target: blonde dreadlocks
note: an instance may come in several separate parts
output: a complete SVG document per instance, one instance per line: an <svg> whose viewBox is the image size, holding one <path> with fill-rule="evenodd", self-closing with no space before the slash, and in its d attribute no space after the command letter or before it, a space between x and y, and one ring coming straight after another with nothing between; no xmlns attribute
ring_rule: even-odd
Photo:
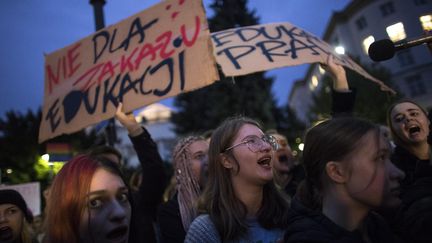
<svg viewBox="0 0 432 243"><path fill-rule="evenodd" d="M200 188L198 180L193 173L190 163L191 157L189 146L196 141L205 140L205 139L199 136L189 136L179 141L175 147L173 153L173 160L175 169L175 173L177 182L177 186L178 200L181 218L184 229L187 232L190 225L193 220L197 215L197 210L195 204L200 194Z"/></svg>

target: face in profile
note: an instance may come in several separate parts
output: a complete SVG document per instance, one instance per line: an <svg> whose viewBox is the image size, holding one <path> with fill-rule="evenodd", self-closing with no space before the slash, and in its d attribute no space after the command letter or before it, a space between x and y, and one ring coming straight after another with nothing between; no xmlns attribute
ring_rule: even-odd
<svg viewBox="0 0 432 243"><path fill-rule="evenodd" d="M396 206L400 204L399 193L399 181L403 179L404 173L395 166L390 160L390 154L391 152L388 141L382 133L379 134L375 131L370 131L360 140L356 150L350 155L346 161L349 167L350 175L346 185L348 193L354 201L368 208L376 208L382 206Z"/></svg>
<svg viewBox="0 0 432 243"><path fill-rule="evenodd" d="M11 243L16 241L20 236L21 232L23 228L24 220L24 216L22 211L18 207L13 204L0 204L0 242L5 243Z"/></svg>
<svg viewBox="0 0 432 243"><path fill-rule="evenodd" d="M128 196L128 190L122 179L118 176L100 167L95 173L92 179L90 189L87 195L87 206L80 222L80 234L81 242L96 242L100 243L111 242L120 242L125 243L128 241L129 229L131 214L131 207Z"/></svg>
<svg viewBox="0 0 432 243"><path fill-rule="evenodd" d="M408 102L404 102L395 106L392 110L390 114L390 119L393 129L394 133L405 143L410 144L414 144L426 141L427 137L429 133L429 121L425 113L416 105L412 103Z"/></svg>
<svg viewBox="0 0 432 243"><path fill-rule="evenodd" d="M258 185L262 185L272 180L273 179L272 166L272 161L274 152L270 143L265 139L265 135L257 126L250 124L244 124L240 129L230 147L232 157L228 156L223 163L226 168L232 169L232 176L238 180Z"/></svg>
<svg viewBox="0 0 432 243"><path fill-rule="evenodd" d="M192 171L195 176L199 181L200 186L203 187L205 184L205 179L207 178L208 172L208 153L209 145L207 141L205 140L199 140L194 142L189 145L188 150L190 154L190 166L191 164Z"/></svg>

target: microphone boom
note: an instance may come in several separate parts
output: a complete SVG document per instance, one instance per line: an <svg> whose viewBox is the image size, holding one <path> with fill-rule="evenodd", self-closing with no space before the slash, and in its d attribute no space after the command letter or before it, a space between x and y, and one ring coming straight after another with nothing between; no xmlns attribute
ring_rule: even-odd
<svg viewBox="0 0 432 243"><path fill-rule="evenodd" d="M422 37L411 40L394 43L390 39L385 39L374 42L370 45L368 50L368 54L371 59L376 62L387 60L393 57L396 51L402 50L426 43L432 43L432 35Z"/></svg>

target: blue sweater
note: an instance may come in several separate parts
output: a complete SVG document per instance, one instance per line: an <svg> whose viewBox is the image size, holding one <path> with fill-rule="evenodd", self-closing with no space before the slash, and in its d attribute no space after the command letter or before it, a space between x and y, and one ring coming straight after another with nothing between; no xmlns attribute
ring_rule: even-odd
<svg viewBox="0 0 432 243"><path fill-rule="evenodd" d="M222 242L215 226L207 213L196 218L192 223L188 231L186 236L185 243L213 243ZM276 242L283 237L283 229L271 229L269 230L261 227L256 219L246 219L249 226L249 230L245 236L236 241L232 241L230 242L249 243L253 242L258 243L272 243Z"/></svg>

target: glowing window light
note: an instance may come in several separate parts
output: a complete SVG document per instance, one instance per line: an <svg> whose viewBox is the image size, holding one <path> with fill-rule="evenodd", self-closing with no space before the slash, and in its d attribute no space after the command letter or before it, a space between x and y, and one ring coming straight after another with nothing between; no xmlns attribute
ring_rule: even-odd
<svg viewBox="0 0 432 243"><path fill-rule="evenodd" d="M338 46L334 48L336 49L335 50L337 54L341 54L341 55L345 54L345 48L342 46Z"/></svg>
<svg viewBox="0 0 432 243"><path fill-rule="evenodd" d="M406 34L402 22L398 22L398 23L391 25L386 28L386 31L391 41L396 42L402 40L406 38Z"/></svg>
<svg viewBox="0 0 432 243"><path fill-rule="evenodd" d="M363 48L365 53L368 54L368 50L370 45L375 41L375 38L373 36L370 36L366 37L363 41Z"/></svg>
<svg viewBox="0 0 432 243"><path fill-rule="evenodd" d="M318 85L318 79L316 75L313 75L311 79L311 82L314 88L316 88Z"/></svg>
<svg viewBox="0 0 432 243"><path fill-rule="evenodd" d="M432 31L432 15L425 15L420 17L420 21L422 25L423 30L428 31Z"/></svg>
<svg viewBox="0 0 432 243"><path fill-rule="evenodd" d="M318 65L319 72L320 74L324 74L325 72L325 70L320 66L322 65Z"/></svg>

